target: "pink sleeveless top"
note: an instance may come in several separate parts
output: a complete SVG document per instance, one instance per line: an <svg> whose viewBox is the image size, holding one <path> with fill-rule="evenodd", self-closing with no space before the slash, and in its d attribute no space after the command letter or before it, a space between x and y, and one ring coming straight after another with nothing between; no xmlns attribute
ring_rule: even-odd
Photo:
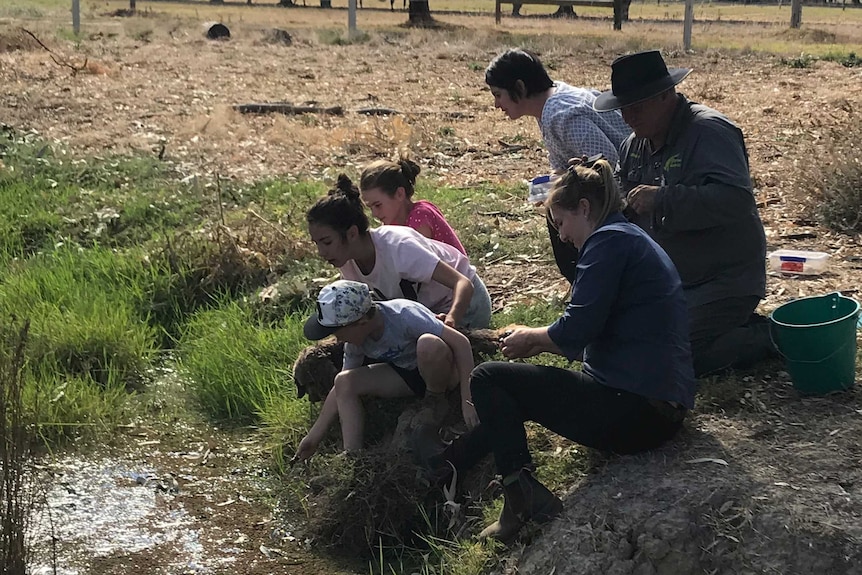
<svg viewBox="0 0 862 575"><path fill-rule="evenodd" d="M462 254L466 255L466 252L456 233L449 224L437 206L430 202L425 200L417 200L414 204L407 218L406 225L416 230L421 226L429 226L432 232L431 239L448 244L459 250Z"/></svg>

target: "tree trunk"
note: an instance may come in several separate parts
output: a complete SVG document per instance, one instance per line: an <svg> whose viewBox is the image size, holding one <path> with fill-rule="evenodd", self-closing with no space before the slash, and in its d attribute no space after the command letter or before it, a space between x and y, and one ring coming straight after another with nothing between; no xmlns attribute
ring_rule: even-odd
<svg viewBox="0 0 862 575"><path fill-rule="evenodd" d="M629 11L632 0L622 0L622 8L621 19L624 23L629 21Z"/></svg>
<svg viewBox="0 0 862 575"><path fill-rule="evenodd" d="M574 10L573 6L559 6L556 12L551 16L558 18L564 17L565 18L576 18L578 17Z"/></svg>
<svg viewBox="0 0 862 575"><path fill-rule="evenodd" d="M410 0L408 8L408 25L421 27L424 26L433 25L434 21L431 15L428 0Z"/></svg>
<svg viewBox="0 0 862 575"><path fill-rule="evenodd" d="M136 0L130 0L129 10L133 15L136 11Z"/></svg>

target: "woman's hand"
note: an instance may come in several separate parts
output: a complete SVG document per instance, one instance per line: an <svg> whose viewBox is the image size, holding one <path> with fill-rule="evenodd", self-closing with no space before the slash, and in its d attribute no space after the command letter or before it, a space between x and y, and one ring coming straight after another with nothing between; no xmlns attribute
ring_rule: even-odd
<svg viewBox="0 0 862 575"><path fill-rule="evenodd" d="M521 326L514 326L506 331L500 338L500 349L504 356L510 359L514 359L531 357L544 352L559 353L558 347L550 340L547 327L533 328Z"/></svg>
<svg viewBox="0 0 862 575"><path fill-rule="evenodd" d="M462 399L462 416L469 429L472 429L478 426L480 422L476 411L472 401L470 398Z"/></svg>
<svg viewBox="0 0 862 575"><path fill-rule="evenodd" d="M446 325L455 329L456 325L454 317L451 314L439 313L436 315L437 319L441 321Z"/></svg>
<svg viewBox="0 0 862 575"><path fill-rule="evenodd" d="M445 262L441 260L436 266L432 275L433 280L450 288L453 290L452 303L450 308L444 319L440 319L447 325L453 328L458 325L468 310L473 296L474 290L471 280L459 272L454 268Z"/></svg>

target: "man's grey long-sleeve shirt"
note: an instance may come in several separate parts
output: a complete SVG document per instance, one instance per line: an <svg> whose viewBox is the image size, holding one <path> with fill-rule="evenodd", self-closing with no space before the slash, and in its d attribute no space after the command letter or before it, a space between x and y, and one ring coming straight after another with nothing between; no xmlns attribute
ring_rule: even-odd
<svg viewBox="0 0 862 575"><path fill-rule="evenodd" d="M651 215L634 219L663 247L678 268L689 308L727 298L765 295L765 236L752 191L747 152L741 130L727 118L713 109L688 101L681 93L665 145L654 152L649 140L632 135L621 146L619 175L622 191L626 193L640 184L660 186Z"/></svg>

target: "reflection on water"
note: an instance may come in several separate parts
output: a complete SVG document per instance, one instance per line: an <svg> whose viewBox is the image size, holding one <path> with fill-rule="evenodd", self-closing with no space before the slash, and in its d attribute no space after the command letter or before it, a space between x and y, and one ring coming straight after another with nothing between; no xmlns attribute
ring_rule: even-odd
<svg viewBox="0 0 862 575"><path fill-rule="evenodd" d="M53 574L51 542L52 532L57 542L57 574L62 575L77 575L85 573L92 560L99 557L118 556L161 547L169 547L175 560L182 563L170 566L184 573L205 573L209 571L202 557L203 552L195 519L174 502L176 483L171 476L159 477L156 470L131 463L112 460L89 461L70 457L51 465L52 483L47 489L47 506L35 520L31 531L37 558L30 572L36 575Z"/></svg>

